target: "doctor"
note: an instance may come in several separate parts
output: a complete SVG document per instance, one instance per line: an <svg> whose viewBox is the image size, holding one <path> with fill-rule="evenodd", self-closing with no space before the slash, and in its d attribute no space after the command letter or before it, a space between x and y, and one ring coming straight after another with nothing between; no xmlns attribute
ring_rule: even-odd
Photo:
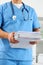
<svg viewBox="0 0 43 65"><path fill-rule="evenodd" d="M0 5L0 65L32 65L32 48L26 49L16 48L12 48L10 47L10 43L15 44L15 43L19 44L19 41L17 40L15 40L14 36L17 31L24 31L33 32L34 31L39 32L40 25L36 14L34 9L31 7L26 5L21 1L23 0L13 0L11 1L6 3L2 5ZM30 42L30 44L37 44L34 42Z"/></svg>

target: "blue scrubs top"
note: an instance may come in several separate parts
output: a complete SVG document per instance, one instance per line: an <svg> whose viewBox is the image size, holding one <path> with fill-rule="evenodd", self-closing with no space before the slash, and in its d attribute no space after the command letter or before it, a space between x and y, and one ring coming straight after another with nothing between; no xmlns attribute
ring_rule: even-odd
<svg viewBox="0 0 43 65"><path fill-rule="evenodd" d="M13 14L12 16L12 10L11 9L10 2L8 2L2 5L0 5L0 29L1 29L6 32L10 33L11 32L24 31L32 32L34 30L32 29L39 28L40 27L39 20L38 22L37 16L34 9L32 7L25 5L25 6L29 12L29 13L27 13L24 9L24 14L27 18L27 15L29 14L28 20L26 21L24 21L23 16L22 10L23 6L19 9L14 5L13 6L15 14L14 15L16 15L16 19L14 21L12 18ZM27 49L15 48L11 48L10 45L9 41L6 39L1 39L0 37L0 59L6 59L19 60L25 60L32 61L32 48Z"/></svg>

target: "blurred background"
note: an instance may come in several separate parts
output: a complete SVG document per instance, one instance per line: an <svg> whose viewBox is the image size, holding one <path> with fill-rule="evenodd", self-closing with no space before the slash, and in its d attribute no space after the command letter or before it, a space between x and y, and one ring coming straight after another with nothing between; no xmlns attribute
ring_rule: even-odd
<svg viewBox="0 0 43 65"><path fill-rule="evenodd" d="M41 25L41 29L42 37L43 39L43 0L23 0L24 3L34 8L36 11L39 21ZM43 41L40 41L39 44L33 46L33 64L37 62L37 63L41 63L43 65ZM11 1L9 0L0 0L0 4L4 3L8 1Z"/></svg>

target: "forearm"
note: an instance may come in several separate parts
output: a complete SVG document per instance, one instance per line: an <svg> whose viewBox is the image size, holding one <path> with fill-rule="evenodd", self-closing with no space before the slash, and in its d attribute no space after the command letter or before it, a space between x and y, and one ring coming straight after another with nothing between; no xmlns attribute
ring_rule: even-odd
<svg viewBox="0 0 43 65"><path fill-rule="evenodd" d="M40 30L41 29L37 28L32 31L34 32L40 32Z"/></svg>
<svg viewBox="0 0 43 65"><path fill-rule="evenodd" d="M0 29L0 38L4 38L8 39L8 34L10 33L4 32L4 31Z"/></svg>
<svg viewBox="0 0 43 65"><path fill-rule="evenodd" d="M9 42L14 43L14 44L19 42L17 39L16 41L14 37L15 33L15 32L8 33L3 31L3 30L0 29L0 38L4 38L9 40Z"/></svg>

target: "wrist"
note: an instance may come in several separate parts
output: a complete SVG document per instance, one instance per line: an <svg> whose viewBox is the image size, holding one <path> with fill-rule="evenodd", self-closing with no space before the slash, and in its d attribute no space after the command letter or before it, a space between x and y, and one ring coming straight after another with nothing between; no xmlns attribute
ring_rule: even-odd
<svg viewBox="0 0 43 65"><path fill-rule="evenodd" d="M8 34L7 32L6 37L9 41L9 33Z"/></svg>

